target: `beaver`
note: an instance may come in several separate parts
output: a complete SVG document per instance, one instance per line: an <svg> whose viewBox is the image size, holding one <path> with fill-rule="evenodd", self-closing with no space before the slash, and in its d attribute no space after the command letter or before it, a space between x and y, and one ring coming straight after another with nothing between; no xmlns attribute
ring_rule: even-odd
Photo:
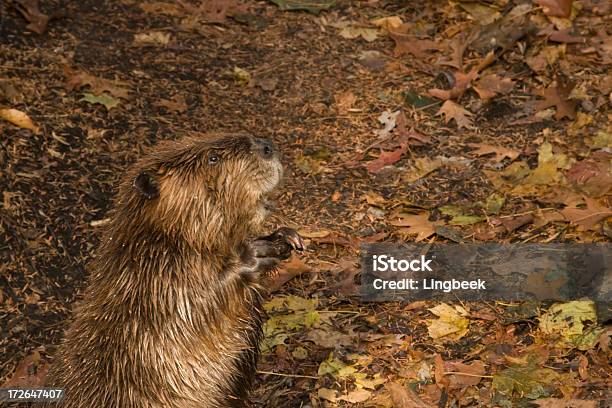
<svg viewBox="0 0 612 408"><path fill-rule="evenodd" d="M283 172L277 149L270 141L248 135L219 134L162 142L127 172L120 186L114 208L97 256L92 265L89 282L49 372L47 385L66 389L62 403L47 405L68 408L173 408L244 407L254 378L263 319L260 275L271 270L294 249L302 250L302 241L294 229L282 228L270 235L256 238L268 213L267 196L280 182Z"/></svg>

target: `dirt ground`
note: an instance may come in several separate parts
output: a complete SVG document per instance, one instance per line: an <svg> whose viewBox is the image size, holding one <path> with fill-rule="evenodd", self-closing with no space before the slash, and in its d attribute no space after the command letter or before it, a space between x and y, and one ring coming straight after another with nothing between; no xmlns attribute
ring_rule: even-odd
<svg viewBox="0 0 612 408"><path fill-rule="evenodd" d="M205 131L243 131L273 139L282 152L287 176L278 198L275 222L300 229L309 244L306 253L280 269L273 301L267 306L270 316L253 407L428 407L488 406L603 407L611 386L609 330L605 328L606 311L584 324L598 337L584 347L560 345L557 333L545 333L538 324L550 304L523 308L501 302L455 305L470 327L445 338L432 339L433 302L363 304L357 295L359 243L384 241L469 242L611 242L612 128L611 91L612 38L610 8L604 1L576 1L569 16L551 16L551 11L531 2L504 0L485 2L340 1L318 14L305 11L286 11L269 1L195 3L167 1L40 1L41 12L52 17L44 27L37 13L21 11L25 2L4 0L0 38L0 109L17 109L33 121L16 125L0 119L0 364L0 384L10 378L26 356L42 361L51 357L87 275L118 180L126 167L157 141ZM522 12L506 17L520 4Z"/></svg>

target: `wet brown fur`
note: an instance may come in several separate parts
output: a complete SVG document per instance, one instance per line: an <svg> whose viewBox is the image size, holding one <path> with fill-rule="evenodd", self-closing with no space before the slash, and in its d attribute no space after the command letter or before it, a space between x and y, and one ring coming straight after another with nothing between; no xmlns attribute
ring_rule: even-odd
<svg viewBox="0 0 612 408"><path fill-rule="evenodd" d="M113 215L92 268L92 274L82 302L74 311L74 319L56 356L47 383L66 389L64 403L54 406L68 408L174 408L243 407L254 375L262 323L259 289L247 240L256 233L265 216L262 199L280 181L281 169L279 159L265 160L258 156L251 137L219 135L164 143L133 167L123 179ZM138 192L133 181L144 173L158 193L148 197ZM211 165L208 160L213 151L220 161Z"/></svg>

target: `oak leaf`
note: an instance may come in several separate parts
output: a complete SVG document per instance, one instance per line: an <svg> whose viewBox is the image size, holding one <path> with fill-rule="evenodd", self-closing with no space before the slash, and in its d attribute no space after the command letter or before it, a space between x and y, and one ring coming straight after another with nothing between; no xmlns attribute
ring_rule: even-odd
<svg viewBox="0 0 612 408"><path fill-rule="evenodd" d="M537 90L537 95L541 96L545 99L536 105L536 110L540 111L552 107L556 107L555 119L559 120L565 117L572 119L576 119L576 101L569 99L569 96L574 86L573 84L556 84L544 89Z"/></svg>
<svg viewBox="0 0 612 408"><path fill-rule="evenodd" d="M436 114L436 116L444 115L445 121L448 125L449 121L454 119L459 129L460 128L469 128L472 124L472 120L468 117L473 115L473 114L461 106L450 100L446 100L439 110Z"/></svg>
<svg viewBox="0 0 612 408"><path fill-rule="evenodd" d="M498 163L504 160L506 157L513 161L520 155L520 152L515 150L499 146L490 145L486 144L478 144L474 143L468 146L479 149L473 152L477 155L482 156L491 154L495 154L493 160Z"/></svg>
<svg viewBox="0 0 612 408"><path fill-rule="evenodd" d="M601 204L594 199L585 197L586 208L566 208L560 211L567 221L578 226L578 230L582 231L591 230L595 230L598 224L602 221L612 216L612 209Z"/></svg>
<svg viewBox="0 0 612 408"><path fill-rule="evenodd" d="M474 90L478 93L481 99L486 100L493 98L496 94L507 94L513 89L514 85L514 81L509 78L502 78L495 74L490 74L492 75L487 75L478 80L473 86Z"/></svg>
<svg viewBox="0 0 612 408"><path fill-rule="evenodd" d="M400 214L397 220L391 221L388 224L399 227L404 227L399 231L405 233L408 235L417 234L416 241L421 241L429 237L435 233L435 223L430 221L429 220L429 212L424 212L417 214Z"/></svg>
<svg viewBox="0 0 612 408"><path fill-rule="evenodd" d="M380 156L376 159L367 163L366 166L367 170L371 173L376 173L380 171L384 167L395 163L400 160L402 156L408 149L408 145L404 144L397 149L393 151L387 152L381 152Z"/></svg>

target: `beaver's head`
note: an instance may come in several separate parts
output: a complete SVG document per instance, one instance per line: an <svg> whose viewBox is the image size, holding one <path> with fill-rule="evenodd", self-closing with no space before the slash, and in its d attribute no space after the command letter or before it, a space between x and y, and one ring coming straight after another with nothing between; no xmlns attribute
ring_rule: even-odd
<svg viewBox="0 0 612 408"><path fill-rule="evenodd" d="M119 218L130 218L122 220L130 224L129 228L135 233L134 229L148 231L152 228L157 232L211 248L231 246L240 242L256 231L266 216L266 197L280 182L282 175L282 167L277 149L269 140L243 135L216 135L198 138L190 137L177 141L161 143L146 157L136 165L123 184L119 199Z"/></svg>

